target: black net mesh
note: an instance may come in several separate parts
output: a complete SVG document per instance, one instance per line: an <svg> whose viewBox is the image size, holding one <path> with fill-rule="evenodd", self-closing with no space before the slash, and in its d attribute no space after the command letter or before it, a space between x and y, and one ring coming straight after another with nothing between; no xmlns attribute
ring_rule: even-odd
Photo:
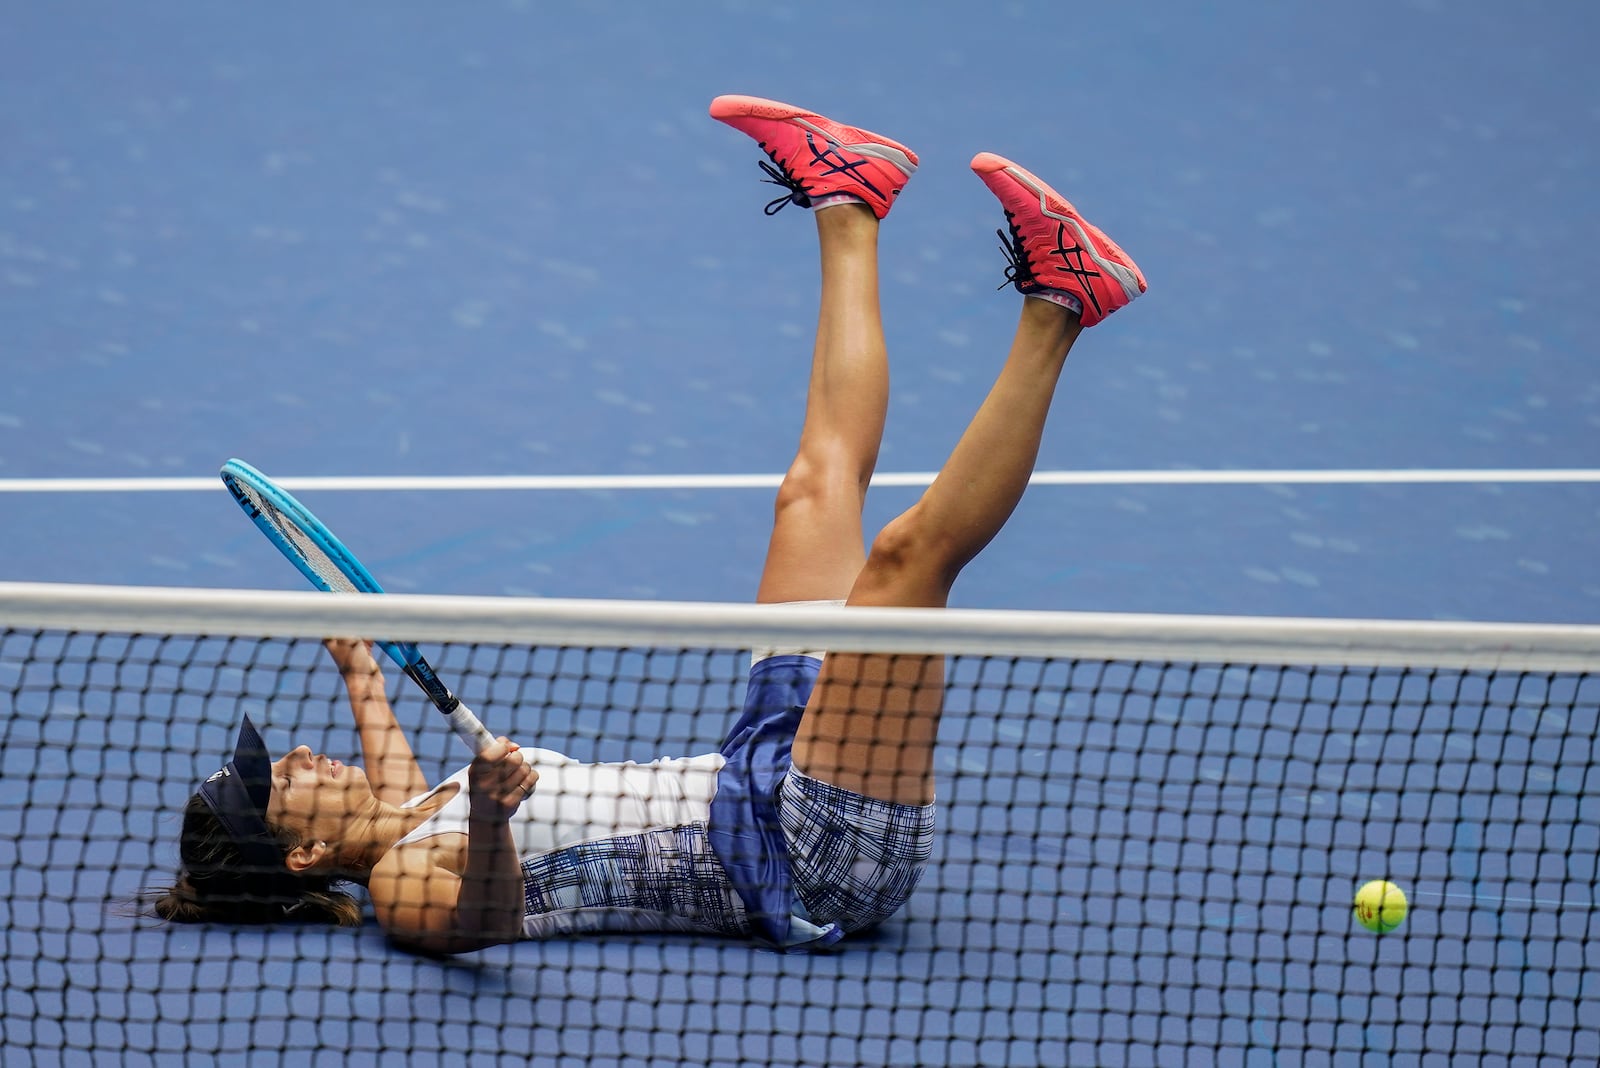
<svg viewBox="0 0 1600 1068"><path fill-rule="evenodd" d="M950 657L938 754L938 834L918 890L893 918L822 953L783 954L712 933L612 933L523 942L441 960L396 949L370 917L360 928L159 924L127 914L140 889L172 882L184 801L230 754L240 713L256 721L276 755L299 743L349 762L361 760L339 677L316 641L0 630L0 790L3 794L0 1063L208 1062L433 1063L470 1054L479 1063L678 1065L787 1064L1593 1064L1600 1049L1600 680L1594 674ZM494 731L586 761L639 761L717 751L742 702L750 658L739 650L553 648L459 643L429 647L430 660ZM387 691L430 783L462 767L466 752L393 669ZM1389 879L1409 895L1410 914L1395 932L1377 936L1353 922L1352 895L1368 879Z"/></svg>

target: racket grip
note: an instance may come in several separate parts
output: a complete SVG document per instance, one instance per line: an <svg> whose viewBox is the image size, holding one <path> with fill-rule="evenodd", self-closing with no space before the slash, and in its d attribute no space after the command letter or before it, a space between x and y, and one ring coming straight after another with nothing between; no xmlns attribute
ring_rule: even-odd
<svg viewBox="0 0 1600 1068"><path fill-rule="evenodd" d="M465 704L457 703L454 710L446 714L448 721L455 732L472 750L475 755L481 753L496 740Z"/></svg>

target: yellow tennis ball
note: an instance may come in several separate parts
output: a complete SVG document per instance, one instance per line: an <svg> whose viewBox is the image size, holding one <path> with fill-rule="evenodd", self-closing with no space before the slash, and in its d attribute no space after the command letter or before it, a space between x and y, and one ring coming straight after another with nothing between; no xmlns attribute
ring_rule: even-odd
<svg viewBox="0 0 1600 1068"><path fill-rule="evenodd" d="M1401 926L1407 916L1408 906L1407 900L1402 890L1391 882L1376 879L1361 886L1354 899L1354 918L1365 928L1376 933L1388 933Z"/></svg>

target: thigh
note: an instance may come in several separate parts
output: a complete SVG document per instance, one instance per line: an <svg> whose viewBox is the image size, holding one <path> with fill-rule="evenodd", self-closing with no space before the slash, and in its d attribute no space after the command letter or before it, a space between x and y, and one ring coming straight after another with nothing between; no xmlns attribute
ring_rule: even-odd
<svg viewBox="0 0 1600 1068"><path fill-rule="evenodd" d="M853 792L895 803L915 805L931 803L934 797L934 753L944 696L944 658L933 654L861 654L829 650L809 699L792 747L793 765L815 779Z"/></svg>
<svg viewBox="0 0 1600 1068"><path fill-rule="evenodd" d="M810 488L802 496L782 489L774 512L774 523L756 599L762 603L839 600L847 598L866 560L861 514L862 499L853 480L833 490Z"/></svg>

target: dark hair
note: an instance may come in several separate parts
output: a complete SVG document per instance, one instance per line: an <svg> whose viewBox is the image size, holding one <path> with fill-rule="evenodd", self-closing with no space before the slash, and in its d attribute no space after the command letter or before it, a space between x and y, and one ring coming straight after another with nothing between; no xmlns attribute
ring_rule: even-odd
<svg viewBox="0 0 1600 1068"><path fill-rule="evenodd" d="M352 895L332 887L341 880L324 873L297 874L287 871L264 873L246 865L239 849L205 800L197 794L185 806L180 842L181 869L173 887L148 889L140 893L141 911L169 922L253 924L297 923L359 926L363 921L361 904ZM302 843L292 830L268 823L268 829L286 854Z"/></svg>

